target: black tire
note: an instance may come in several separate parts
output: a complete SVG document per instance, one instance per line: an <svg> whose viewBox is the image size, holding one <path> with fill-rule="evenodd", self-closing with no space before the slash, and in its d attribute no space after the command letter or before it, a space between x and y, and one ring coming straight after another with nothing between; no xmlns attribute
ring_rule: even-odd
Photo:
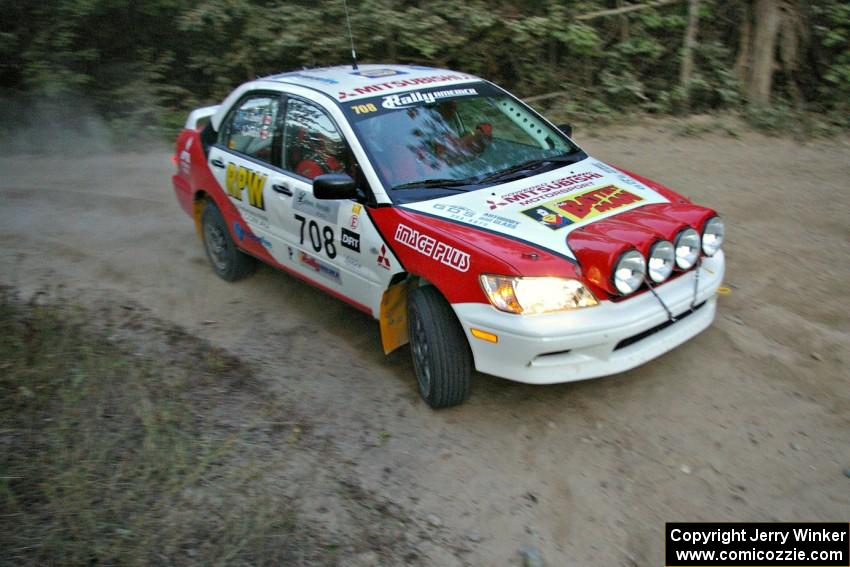
<svg viewBox="0 0 850 567"><path fill-rule="evenodd" d="M411 354L421 396L430 407L437 409L460 404L468 398L473 366L473 359L467 338L449 303L432 285L413 289L408 300L408 320Z"/></svg>
<svg viewBox="0 0 850 567"><path fill-rule="evenodd" d="M223 216L215 204L208 202L204 208L201 219L202 233L204 247L207 257L215 272L218 276L227 281L235 281L253 273L256 268L256 260L238 249L230 234Z"/></svg>

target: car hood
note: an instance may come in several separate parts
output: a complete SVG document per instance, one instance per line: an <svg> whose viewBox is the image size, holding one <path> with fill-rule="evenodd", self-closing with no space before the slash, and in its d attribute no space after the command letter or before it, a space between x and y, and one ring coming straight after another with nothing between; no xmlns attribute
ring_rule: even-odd
<svg viewBox="0 0 850 567"><path fill-rule="evenodd" d="M567 237L578 229L643 206L669 203L668 199L656 190L621 171L596 159L589 157L577 163L541 174L517 180L497 186L427 201L401 205L407 209L521 240L574 260L577 252L568 244Z"/></svg>

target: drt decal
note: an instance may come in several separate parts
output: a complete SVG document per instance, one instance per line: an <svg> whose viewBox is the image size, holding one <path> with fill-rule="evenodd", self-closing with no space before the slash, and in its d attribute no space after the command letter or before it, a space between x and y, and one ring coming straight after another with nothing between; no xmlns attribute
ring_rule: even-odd
<svg viewBox="0 0 850 567"><path fill-rule="evenodd" d="M243 190L247 190L249 204L258 209L265 210L263 195L264 186L268 176L242 166L237 166L232 163L228 163L226 171L226 188L228 195L238 200L243 200Z"/></svg>

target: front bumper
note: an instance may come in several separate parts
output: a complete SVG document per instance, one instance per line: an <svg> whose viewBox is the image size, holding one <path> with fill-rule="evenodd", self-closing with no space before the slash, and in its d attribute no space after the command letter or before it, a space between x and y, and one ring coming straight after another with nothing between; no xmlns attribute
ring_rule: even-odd
<svg viewBox="0 0 850 567"><path fill-rule="evenodd" d="M710 258L703 258L695 302L694 297L695 269L655 289L677 320L672 324L657 298L647 291L634 297L616 302L603 301L597 306L573 311L534 316L519 316L498 311L489 304L473 303L454 304L454 309L468 337L478 371L520 382L535 384L551 384L592 378L623 372L646 362L678 346L707 328L714 319L716 308L716 292L723 279L725 263L722 251ZM492 343L471 336L471 327L498 335L498 343ZM690 313L692 303L700 307Z"/></svg>

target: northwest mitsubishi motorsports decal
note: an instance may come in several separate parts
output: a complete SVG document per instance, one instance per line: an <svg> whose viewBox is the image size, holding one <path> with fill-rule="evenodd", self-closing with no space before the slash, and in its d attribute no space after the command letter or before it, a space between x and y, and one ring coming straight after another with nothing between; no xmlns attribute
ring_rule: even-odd
<svg viewBox="0 0 850 567"><path fill-rule="evenodd" d="M518 238L571 258L575 257L566 242L567 235L574 229L644 205L670 202L666 198L624 173L593 158L588 158L573 165L498 186L428 201L404 205L408 209Z"/></svg>

